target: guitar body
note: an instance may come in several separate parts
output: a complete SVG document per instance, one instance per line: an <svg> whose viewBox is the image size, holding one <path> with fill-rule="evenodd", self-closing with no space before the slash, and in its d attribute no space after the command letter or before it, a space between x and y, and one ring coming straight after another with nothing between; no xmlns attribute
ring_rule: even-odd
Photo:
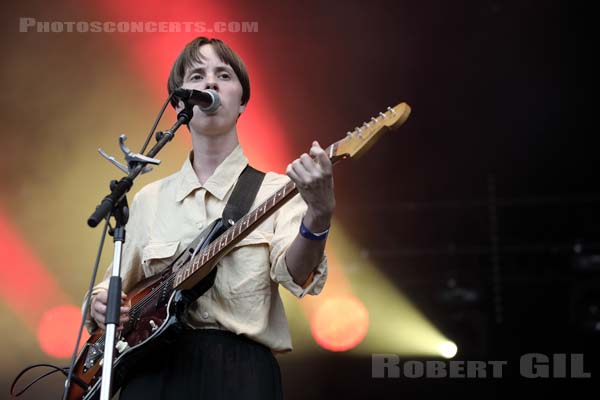
<svg viewBox="0 0 600 400"><path fill-rule="evenodd" d="M140 362L151 356L154 349L173 340L185 328L184 314L189 304L208 290L213 284L217 273L216 262L206 266L204 277L190 290L173 290L171 280L174 267L184 264L192 255L188 247L162 274L150 277L141 281L131 290L125 301L131 304L130 319L121 333L115 340L116 347L113 368L113 378L112 389L113 393L121 387L128 373ZM77 357L73 373L74 377L67 396L67 400L98 400L100 395L105 337L105 331L98 329L90 337ZM210 244L225 228L219 218L206 229L204 239L199 245L200 250Z"/></svg>

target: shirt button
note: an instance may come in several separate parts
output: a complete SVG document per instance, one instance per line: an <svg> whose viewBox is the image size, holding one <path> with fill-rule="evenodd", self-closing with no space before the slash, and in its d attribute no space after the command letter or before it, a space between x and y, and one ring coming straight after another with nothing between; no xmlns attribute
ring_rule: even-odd
<svg viewBox="0 0 600 400"><path fill-rule="evenodd" d="M208 319L209 316L208 311L207 313L206 311L202 313L202 317L205 319Z"/></svg>

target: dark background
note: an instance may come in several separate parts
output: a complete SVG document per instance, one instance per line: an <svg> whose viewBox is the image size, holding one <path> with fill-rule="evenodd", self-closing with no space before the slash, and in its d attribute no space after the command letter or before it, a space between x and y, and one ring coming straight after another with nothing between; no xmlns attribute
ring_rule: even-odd
<svg viewBox="0 0 600 400"><path fill-rule="evenodd" d="M582 3L523 1L483 1L479 2L401 2L376 2L376 12L361 14L361 2L350 2L342 9L321 3L317 19L312 6L294 12L301 22L319 31L318 37L338 37L339 46L320 47L318 60L329 60L325 71L319 63L302 63L301 56L280 67L303 75L313 85L296 91L318 90L324 108L313 112L341 114L339 120L353 121L356 115L370 115L379 111L371 98L397 103L399 93L415 110L406 125L357 162L350 162L337 170L338 216L379 268L440 328L459 343L458 360L508 360L504 380L369 379L371 359L326 353L300 363L281 360L288 398L322 398L395 398L408 395L414 398L504 398L525 393L551 395L596 385L595 380L557 379L528 380L519 376L519 358L525 353L585 353L585 370L598 372L598 342L600 331L600 271L597 257L600 249L600 217L596 167L598 146L591 101L591 26ZM298 35L299 51L315 51L316 42ZM351 29L322 23L341 17ZM340 132L348 127L335 125L325 131ZM339 73L354 79L327 79ZM466 292L476 300L461 296Z"/></svg>

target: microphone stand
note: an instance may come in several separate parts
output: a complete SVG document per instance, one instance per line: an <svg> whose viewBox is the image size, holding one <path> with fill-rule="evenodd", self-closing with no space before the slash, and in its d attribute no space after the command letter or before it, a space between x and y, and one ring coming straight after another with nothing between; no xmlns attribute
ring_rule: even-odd
<svg viewBox="0 0 600 400"><path fill-rule="evenodd" d="M161 161L153 158L166 144L174 138L175 131L182 125L189 123L193 115L192 106L186 105L184 109L179 113L177 122L167 131L157 132L156 136L157 142L149 151L146 156L132 153L123 143L126 139L125 135L120 135L120 144L128 162L127 176L118 181L112 181L110 186L111 192L101 202L89 218L87 222L90 227L96 227L101 220L113 216L117 222L114 231L114 256L112 274L109 283L108 298L106 318L106 336L102 368L101 400L109 400L112 388L113 362L115 346L115 338L116 328L120 321L121 289L122 282L120 277L122 246L125 241L125 226L127 222L129 212L125 195L133 185L134 179L140 174L148 170L146 164L159 164ZM71 381L71 372L66 384L66 392L68 392ZM109 160L117 165L113 158Z"/></svg>

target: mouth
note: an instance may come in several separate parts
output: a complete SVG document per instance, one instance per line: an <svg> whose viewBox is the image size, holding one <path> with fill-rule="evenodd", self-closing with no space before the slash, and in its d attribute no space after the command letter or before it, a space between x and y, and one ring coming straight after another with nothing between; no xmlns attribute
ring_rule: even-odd
<svg viewBox="0 0 600 400"><path fill-rule="evenodd" d="M209 111L201 110L205 116L216 116L219 110L220 109L215 109L217 110Z"/></svg>
<svg viewBox="0 0 600 400"><path fill-rule="evenodd" d="M213 104L203 107L198 106L199 109L206 115L215 115L220 110L221 106L220 104L214 104L213 102Z"/></svg>

